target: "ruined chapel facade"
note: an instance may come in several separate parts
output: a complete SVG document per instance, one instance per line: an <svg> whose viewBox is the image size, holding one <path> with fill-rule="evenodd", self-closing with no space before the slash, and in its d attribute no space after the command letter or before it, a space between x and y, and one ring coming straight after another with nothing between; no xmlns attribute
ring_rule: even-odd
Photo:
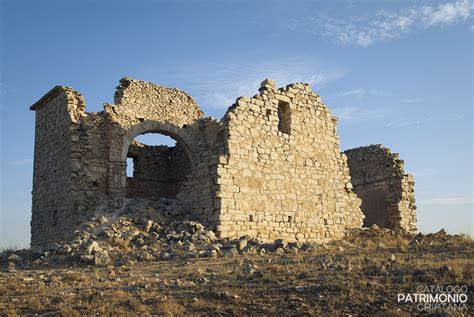
<svg viewBox="0 0 474 317"><path fill-rule="evenodd" d="M33 247L65 239L104 201L114 201L118 208L129 199L168 199L173 202L169 207L177 214L197 220L222 237L236 238L246 235L268 241L281 238L290 241L326 241L343 237L346 229L375 223L385 227L416 231L416 210L412 177L403 171L403 161L381 145L358 148L341 153L336 128L337 120L307 84L291 84L277 90L272 80L265 80L254 98L239 97L220 121L205 116L194 100L182 91L124 77L115 91L114 105L104 104L104 112L86 113L84 97L72 88L57 86L31 107L36 113L36 124L31 231ZM176 146L149 146L133 140L144 133L160 133L176 139ZM126 177L127 157L134 161L133 177Z"/></svg>

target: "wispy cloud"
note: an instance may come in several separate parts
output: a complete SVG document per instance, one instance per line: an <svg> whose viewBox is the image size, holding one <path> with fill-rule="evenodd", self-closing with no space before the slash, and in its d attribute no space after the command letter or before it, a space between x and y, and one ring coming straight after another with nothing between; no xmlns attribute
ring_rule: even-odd
<svg viewBox="0 0 474 317"><path fill-rule="evenodd" d="M440 27L467 21L472 15L474 8L474 4L473 0L460 0L453 2L448 2L435 6L416 6L396 12L386 10L382 10L373 16L365 17L357 17L347 20L341 20L336 18L323 16L318 17L304 18L290 21L287 25L287 28L295 31L305 31L328 38L342 44L350 44L359 45L365 47L380 41L399 38L403 37L414 32L418 32L435 27Z"/></svg>
<svg viewBox="0 0 474 317"><path fill-rule="evenodd" d="M353 89L345 91L339 93L338 95L341 96L346 96L362 98L371 95L386 95L381 92L375 89L368 89L370 90L362 89Z"/></svg>
<svg viewBox="0 0 474 317"><path fill-rule="evenodd" d="M421 99L419 98L408 98L401 100L406 103L417 103L421 101Z"/></svg>
<svg viewBox="0 0 474 317"><path fill-rule="evenodd" d="M23 165L32 164L33 162L33 160L31 159L19 159L21 160L17 160L7 161L7 164L12 165Z"/></svg>
<svg viewBox="0 0 474 317"><path fill-rule="evenodd" d="M303 58L293 58L295 59L279 60L241 61L226 62L198 65L193 65L186 69L186 74L193 73L193 81L188 83L186 89L204 108L223 109L228 107L240 96L252 96L257 93L261 82L266 78L270 78L275 80L278 86L283 86L290 83L299 82L304 82L312 85L315 90L320 89L335 80L339 79L345 75L345 71L338 69L330 69L322 64Z"/></svg>
<svg viewBox="0 0 474 317"><path fill-rule="evenodd" d="M465 195L448 195L444 196L440 196L418 201L418 204L429 205L457 205L474 204L474 198L473 196Z"/></svg>
<svg viewBox="0 0 474 317"><path fill-rule="evenodd" d="M427 117L427 118L408 121L397 120L387 123L386 126L387 128L392 127L402 127L414 125L418 125L424 123L432 121L434 119L431 117Z"/></svg>
<svg viewBox="0 0 474 317"><path fill-rule="evenodd" d="M347 121L358 122L369 121L375 119L379 119L385 116L380 110L368 109L370 108L352 107L333 107L332 112L340 121Z"/></svg>
<svg viewBox="0 0 474 317"><path fill-rule="evenodd" d="M474 8L474 3L470 0L462 0L451 3L447 3L440 5L436 8L425 6L421 8L421 15L422 25L426 28L437 25L443 25L450 24L465 20L471 15L471 12Z"/></svg>

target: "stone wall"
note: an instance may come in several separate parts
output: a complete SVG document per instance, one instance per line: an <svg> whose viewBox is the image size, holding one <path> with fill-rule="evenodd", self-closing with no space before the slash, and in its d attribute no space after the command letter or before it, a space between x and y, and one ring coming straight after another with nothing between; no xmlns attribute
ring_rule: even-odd
<svg viewBox="0 0 474 317"><path fill-rule="evenodd" d="M253 236L265 241L281 238L291 241L324 241L342 237L347 228L360 227L364 217L360 209L361 201L353 191L345 154L340 153L335 118L307 84L293 84L277 90L272 80L263 81L259 94L251 98L241 97L228 110L221 120L205 118L195 101L182 91L124 77L115 91L114 104L104 104L104 112L86 113L83 97L71 88L58 86L31 107L36 113L36 133L32 214L32 246L40 246L50 242L65 239L82 223L87 222L101 202L110 201L118 208L130 197L151 198L167 197L170 204L167 208L177 215L197 221L224 237ZM401 216L397 223L394 216L387 221L407 228L415 221L412 200L413 196L408 190L412 184L410 178L404 176L395 181L402 189L395 200ZM172 137L177 143L175 147L160 147L146 146L133 141L137 136L146 133L159 133ZM127 156L135 159L134 178L126 178Z"/></svg>
<svg viewBox="0 0 474 317"><path fill-rule="evenodd" d="M133 158L133 176L127 178L126 193L126 197L151 198L158 198L163 197L172 198L176 198L182 184L192 172L192 167L190 159L187 154L182 145L179 143L172 147L164 146L150 146L133 141L131 145L127 156Z"/></svg>
<svg viewBox="0 0 474 317"><path fill-rule="evenodd" d="M416 231L416 210L414 192L414 183L412 175L404 173L404 161L399 159L399 155L380 145L372 145L344 151L348 158L348 162L354 190L362 200L362 204L361 208L365 215L364 225L367 226L374 224L384 227L395 229L403 229L409 231Z"/></svg>
<svg viewBox="0 0 474 317"><path fill-rule="evenodd" d="M171 196L177 198L174 207L177 212L184 212L191 218L201 219L211 227L215 227L217 219L211 191L214 186L210 172L213 155L209 144L216 136L206 135L210 130L206 127L217 122L203 118L203 113L189 95L177 89L162 87L150 83L124 78L120 83L115 94L115 105L105 104L104 111L96 113L85 112L85 101L79 93L68 87L56 87L30 108L36 112L35 153L32 212L32 247L40 246L49 242L67 239L78 225L86 221L100 202L108 199L113 200L120 206L121 199L127 197L126 161L132 141L140 134L157 133L168 135L177 141L177 146L166 155L173 157L173 163L145 172L147 161L142 161L138 165L137 177L143 181L147 173L162 177L158 185L169 184L158 188L166 188L162 192L154 186L131 184L133 196L154 198ZM164 178L166 168L173 176ZM142 191L150 187L149 196ZM184 188L180 200L178 193Z"/></svg>
<svg viewBox="0 0 474 317"><path fill-rule="evenodd" d="M246 235L257 237L265 241L281 238L291 241L325 241L343 236L346 228L361 226L363 216L360 210L360 201L351 189L350 178L345 156L340 153L339 139L336 133L336 118L332 116L326 106L321 102L320 97L312 92L309 85L301 84L293 84L281 89L276 89L273 81L265 81L262 85L260 93L252 98L239 98L226 114L223 122L227 137L225 154L221 156L217 171L218 195L220 206L220 224L218 230L222 236L236 237Z"/></svg>
<svg viewBox="0 0 474 317"><path fill-rule="evenodd" d="M46 242L61 239L68 228L74 225L78 213L71 193L74 186L72 174L75 169L73 140L75 136L71 128L77 120L76 114L81 111L83 104L81 96L72 90L64 87L57 86L29 109L36 111L34 165L32 200L32 214L31 227L32 245L36 246Z"/></svg>

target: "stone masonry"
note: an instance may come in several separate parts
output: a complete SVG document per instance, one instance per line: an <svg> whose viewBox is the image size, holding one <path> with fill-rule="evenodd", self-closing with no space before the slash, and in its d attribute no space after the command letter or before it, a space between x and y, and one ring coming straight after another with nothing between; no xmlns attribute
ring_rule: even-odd
<svg viewBox="0 0 474 317"><path fill-rule="evenodd" d="M31 107L36 113L36 125L31 232L31 246L35 247L68 239L76 228L89 219L95 208L105 201L113 202L119 208L127 198L166 199L172 202L169 208L177 215L198 221L221 237L237 238L246 235L265 241L280 239L303 242L310 241L323 242L343 237L346 229L359 227L375 223L387 227L414 231L416 227L412 177L403 173L402 162L387 149L377 146L356 149L341 153L336 128L337 120L307 84L293 84L277 89L273 80L265 80L254 98L239 97L220 121L205 116L192 98L182 91L124 77L115 91L114 104L104 104L104 111L93 113L85 112L85 103L81 94L68 87L57 86ZM160 133L176 139L176 146L148 146L133 140L144 133ZM127 158L134 159L133 177L126 176Z"/></svg>
<svg viewBox="0 0 474 317"><path fill-rule="evenodd" d="M373 145L365 147L361 147L343 152L347 155L354 192L362 199L362 204L361 208L365 216L364 225L369 226L373 224L393 229L404 229L408 231L416 231L416 210L414 192L414 182L412 174L405 174L403 167L405 162L399 159L397 153L391 153L390 149L386 148L381 145Z"/></svg>

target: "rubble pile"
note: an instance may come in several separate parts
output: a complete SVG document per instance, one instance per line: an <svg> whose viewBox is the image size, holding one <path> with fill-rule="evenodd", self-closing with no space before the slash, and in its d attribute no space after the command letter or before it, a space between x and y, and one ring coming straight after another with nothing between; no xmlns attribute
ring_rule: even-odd
<svg viewBox="0 0 474 317"><path fill-rule="evenodd" d="M95 211L93 216L74 232L73 236L69 241L61 243L50 243L40 249L5 251L0 255L0 262L8 262L11 268L33 266L62 265L126 265L141 261L172 260L207 257L212 258L230 256L235 256L241 254L255 254L295 252L299 250L308 250L318 245L314 243L288 243L280 238L272 243L264 243L258 240L244 235L238 239L219 239L212 230L204 227L201 223L192 220L180 219L169 206L173 203L172 199L162 198L155 200L134 198L110 201L104 203Z"/></svg>
<svg viewBox="0 0 474 317"><path fill-rule="evenodd" d="M426 235L388 229L373 225L369 228L355 229L348 230L343 240L335 240L327 244L291 242L279 239L271 243L265 243L249 236L243 236L238 239L218 238L214 232L197 221L182 218L183 216L174 212L173 199L161 198L157 200L131 198L107 201L100 205L92 214L73 234L70 240L60 243L50 243L40 249L8 250L0 254L0 264L7 265L9 270L36 266L67 265L75 266L92 265L102 266L111 265L132 265L138 261L185 260L192 258L212 258L252 254L262 255L267 253L280 254L300 252L341 252L346 250L391 249L395 252L415 251L422 252L430 248L450 247L446 244L457 244L469 238L462 235L448 235L444 230Z"/></svg>

